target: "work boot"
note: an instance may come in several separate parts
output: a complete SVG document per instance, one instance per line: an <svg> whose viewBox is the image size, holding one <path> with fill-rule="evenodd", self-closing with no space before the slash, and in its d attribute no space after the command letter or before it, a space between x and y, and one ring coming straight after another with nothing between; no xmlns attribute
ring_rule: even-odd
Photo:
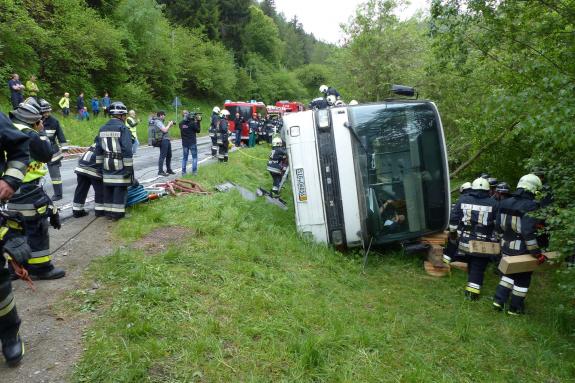
<svg viewBox="0 0 575 383"><path fill-rule="evenodd" d="M34 280L52 280L59 279L65 276L66 274L65 270L60 268L55 267L47 271L34 272L29 270L29 274L31 279Z"/></svg>
<svg viewBox="0 0 575 383"><path fill-rule="evenodd" d="M158 174L160 176L168 176L168 175L167 173L163 171L159 171Z"/></svg>
<svg viewBox="0 0 575 383"><path fill-rule="evenodd" d="M172 174L176 174L173 170L169 169L168 171L167 169L167 174L174 175Z"/></svg>
<svg viewBox="0 0 575 383"><path fill-rule="evenodd" d="M494 301L492 304L493 304L493 307L495 311L497 311L502 312L504 308L504 305Z"/></svg>
<svg viewBox="0 0 575 383"><path fill-rule="evenodd" d="M469 291L465 291L465 297L466 299L471 301L475 301L479 300L480 296L480 295Z"/></svg>
<svg viewBox="0 0 575 383"><path fill-rule="evenodd" d="M52 202L58 201L63 199L62 195L53 195L51 198Z"/></svg>
<svg viewBox="0 0 575 383"><path fill-rule="evenodd" d="M84 210L76 210L78 211L73 211L73 217L75 218L79 218L89 215L87 214L89 213Z"/></svg>
<svg viewBox="0 0 575 383"><path fill-rule="evenodd" d="M17 366L22 359L25 352L23 343L18 333L15 334L17 335L8 337L2 339L2 351L3 355L6 360L7 364L11 367Z"/></svg>

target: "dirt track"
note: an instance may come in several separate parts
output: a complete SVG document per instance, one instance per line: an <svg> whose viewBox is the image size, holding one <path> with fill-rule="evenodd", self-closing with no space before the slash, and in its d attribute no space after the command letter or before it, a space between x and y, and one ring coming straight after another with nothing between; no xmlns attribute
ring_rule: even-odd
<svg viewBox="0 0 575 383"><path fill-rule="evenodd" d="M36 281L36 292L31 291L23 281L13 282L18 310L23 322L20 332L25 342L26 354L21 365L13 369L8 368L4 363L0 363L0 382L21 383L32 383L49 382L60 383L69 381L69 376L83 349L82 334L89 322L91 315L83 313L68 313L57 305L68 293L80 288L99 288L90 281L86 284L82 279L82 274L92 259L110 253L112 249L109 233L113 224L104 218L99 218L90 223L94 218L93 213L85 218L67 220L60 231L51 230L51 250L54 251L89 224L90 226L56 252L53 256L55 265L65 268L67 272L66 278L54 281Z"/></svg>

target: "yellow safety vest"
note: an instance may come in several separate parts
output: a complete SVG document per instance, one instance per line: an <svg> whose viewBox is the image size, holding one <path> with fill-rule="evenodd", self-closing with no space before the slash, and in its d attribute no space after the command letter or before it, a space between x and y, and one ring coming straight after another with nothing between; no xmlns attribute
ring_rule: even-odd
<svg viewBox="0 0 575 383"><path fill-rule="evenodd" d="M132 139L136 140L137 138L137 125L131 126L129 122L128 124L129 119L134 125L136 122L136 120L134 118L130 117L128 117L126 121L126 125L130 131L131 133Z"/></svg>
<svg viewBox="0 0 575 383"><path fill-rule="evenodd" d="M22 183L28 183L37 179L44 177L47 173L47 168L44 163L31 159L30 163L28 164L25 176ZM33 131L36 135L37 133L35 130L27 126L17 123L12 124L19 130L24 133L28 131Z"/></svg>

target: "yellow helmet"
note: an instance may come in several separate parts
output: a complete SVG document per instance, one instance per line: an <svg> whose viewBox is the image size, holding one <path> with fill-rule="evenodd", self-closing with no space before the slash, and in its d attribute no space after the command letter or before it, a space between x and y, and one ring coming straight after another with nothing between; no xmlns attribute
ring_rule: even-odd
<svg viewBox="0 0 575 383"><path fill-rule="evenodd" d="M533 174L528 174L526 175L522 176L517 185L517 189L521 188L535 194L536 192L542 188L542 183L540 179L540 178Z"/></svg>

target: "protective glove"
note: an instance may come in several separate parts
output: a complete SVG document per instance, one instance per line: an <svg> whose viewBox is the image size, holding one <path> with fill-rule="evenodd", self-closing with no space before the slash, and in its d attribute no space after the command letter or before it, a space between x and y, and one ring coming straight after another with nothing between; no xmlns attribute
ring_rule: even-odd
<svg viewBox="0 0 575 383"><path fill-rule="evenodd" d="M50 216L50 225L55 229L60 230L61 228L61 223L60 216L58 212L56 212Z"/></svg>
<svg viewBox="0 0 575 383"><path fill-rule="evenodd" d="M26 237L22 236L15 236L6 240L3 247L3 251L6 253L19 264L22 265L26 263L31 257L31 250L27 242Z"/></svg>
<svg viewBox="0 0 575 383"><path fill-rule="evenodd" d="M536 257L537 258L537 262L539 266L540 265L544 263L547 259L547 257L543 254L541 254Z"/></svg>

